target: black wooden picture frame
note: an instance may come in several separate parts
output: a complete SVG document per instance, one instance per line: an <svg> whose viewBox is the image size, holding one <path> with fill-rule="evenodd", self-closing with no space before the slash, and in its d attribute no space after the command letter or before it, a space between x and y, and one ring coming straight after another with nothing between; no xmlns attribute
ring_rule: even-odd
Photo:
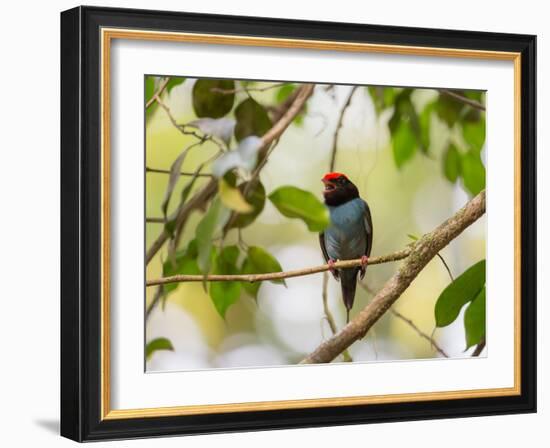
<svg viewBox="0 0 550 448"><path fill-rule="evenodd" d="M61 350L61 435L79 441L289 428L535 412L536 408L536 64L536 36L526 35L291 20L90 7L79 7L61 13ZM108 419L102 418L101 305L102 277L101 228L101 110L100 29L113 28L321 41L346 42L517 53L521 55L521 109L520 114L521 134L521 226L520 387L520 393L512 396L434 400L399 403L332 406L238 412Z"/></svg>

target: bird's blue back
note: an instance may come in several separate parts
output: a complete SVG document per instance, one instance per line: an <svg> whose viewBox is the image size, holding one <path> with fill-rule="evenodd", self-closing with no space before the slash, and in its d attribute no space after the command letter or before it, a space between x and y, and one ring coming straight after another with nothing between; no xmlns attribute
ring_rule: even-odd
<svg viewBox="0 0 550 448"><path fill-rule="evenodd" d="M329 257L335 260L355 259L361 257L366 253L367 245L367 229L368 224L366 219L367 213L367 204L360 198L356 198L341 205L328 207L330 212L331 224L324 232L325 245Z"/></svg>

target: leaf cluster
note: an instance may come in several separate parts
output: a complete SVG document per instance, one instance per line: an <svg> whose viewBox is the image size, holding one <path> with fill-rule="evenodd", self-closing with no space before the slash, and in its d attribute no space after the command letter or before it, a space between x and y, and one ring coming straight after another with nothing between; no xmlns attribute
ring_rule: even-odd
<svg viewBox="0 0 550 448"><path fill-rule="evenodd" d="M415 89L373 86L367 87L378 115L387 110L392 110L388 125L391 136L393 156L396 167L401 170L419 152L427 157L433 157L431 149L431 136L434 120L438 120L448 128L450 136L446 144L441 161L443 174L449 182L454 183L461 180L464 187L471 195L475 195L485 188L485 167L482 160L481 152L485 142L485 112L476 109L443 91L438 92L437 96L419 109L414 100ZM473 100L481 104L484 98L484 93L480 91L455 91L456 94L468 100Z"/></svg>

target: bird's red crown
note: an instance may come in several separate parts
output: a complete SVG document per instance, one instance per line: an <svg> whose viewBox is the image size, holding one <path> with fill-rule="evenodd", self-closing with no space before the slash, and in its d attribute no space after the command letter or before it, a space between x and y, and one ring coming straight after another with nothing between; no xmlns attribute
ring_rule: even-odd
<svg viewBox="0 0 550 448"><path fill-rule="evenodd" d="M325 175L322 180L325 181L330 181L343 177L347 179L347 177L345 174L337 172L330 172Z"/></svg>

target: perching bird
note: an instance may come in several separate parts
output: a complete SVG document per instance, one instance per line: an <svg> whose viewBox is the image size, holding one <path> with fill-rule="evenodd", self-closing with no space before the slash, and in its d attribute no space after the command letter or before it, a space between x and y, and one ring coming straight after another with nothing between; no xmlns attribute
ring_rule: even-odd
<svg viewBox="0 0 550 448"><path fill-rule="evenodd" d="M373 236L373 228L370 210L368 205L359 195L357 187L342 173L333 172L325 175L322 180L325 186L323 193L325 203L329 208L331 224L319 237L322 251L325 260L331 267L331 271L335 278L340 280L343 300L347 314L347 322L349 322L349 314L354 302L358 273L363 279L371 251ZM361 266L352 268L340 269L335 269L331 266L338 260L357 259L361 258Z"/></svg>

